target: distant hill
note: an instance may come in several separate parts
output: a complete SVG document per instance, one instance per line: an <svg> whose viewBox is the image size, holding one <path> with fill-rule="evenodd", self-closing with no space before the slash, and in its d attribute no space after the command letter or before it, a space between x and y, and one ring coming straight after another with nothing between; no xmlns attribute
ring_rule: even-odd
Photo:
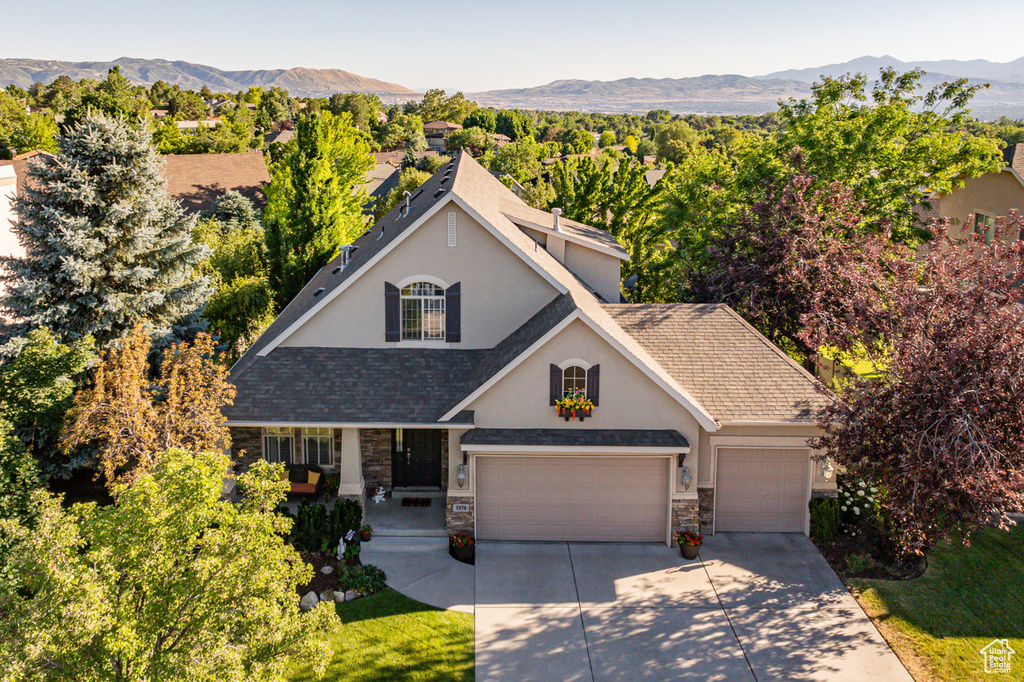
<svg viewBox="0 0 1024 682"><path fill-rule="evenodd" d="M674 79L630 78L610 81L561 80L537 87L474 93L468 96L483 105L537 109L568 109L622 113L640 113L655 109L667 109L676 113L708 113L731 114L762 113L775 109L778 99L808 96L809 90L807 84L793 80L775 79L770 80L734 75L707 75L698 77Z"/></svg>
<svg viewBox="0 0 1024 682"><path fill-rule="evenodd" d="M990 83L990 87L979 91L972 103L974 115L985 120L1005 116L1024 119L1024 58L1006 63L997 63L984 60L960 61L955 60L903 62L890 56L877 57L865 56L845 63L775 72L761 76L715 75L675 79L629 78L612 81L561 80L537 87L481 92L468 95L483 105L532 109L597 111L611 113L641 113L654 109L667 109L675 113L721 114L760 114L776 110L779 100L809 97L810 84L820 79L821 75L837 76L862 71L872 78L877 77L880 68L891 66L902 73L919 66L928 73L921 83L926 87L965 76L972 82Z"/></svg>
<svg viewBox="0 0 1024 682"><path fill-rule="evenodd" d="M383 95L413 95L414 91L403 86L357 75L338 69L318 69L300 68L269 70L225 71L208 66L179 61L121 58L111 62L74 62L28 59L0 59L0 86L4 87L12 83L26 89L35 82L50 82L59 76L66 75L76 80L84 78L103 79L112 66L119 65L121 73L137 84L150 85L159 80L191 90L199 90L205 85L215 92L235 92L254 86L286 88L292 96L322 96L337 92L371 92Z"/></svg>

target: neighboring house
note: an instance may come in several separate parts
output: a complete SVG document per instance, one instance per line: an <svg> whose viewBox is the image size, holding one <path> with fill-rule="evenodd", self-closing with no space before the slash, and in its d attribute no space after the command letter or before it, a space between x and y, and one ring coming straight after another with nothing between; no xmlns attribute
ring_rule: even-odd
<svg viewBox="0 0 1024 682"><path fill-rule="evenodd" d="M364 208L364 214L373 215L375 205L379 202L385 200L389 192L399 184L400 176L399 169L389 163L377 163L367 174L367 180L365 187L369 199Z"/></svg>
<svg viewBox="0 0 1024 682"><path fill-rule="evenodd" d="M220 121L219 117L211 119L199 121L200 120L183 120L175 122L177 127L181 130L196 130L200 128L215 128Z"/></svg>
<svg viewBox="0 0 1024 682"><path fill-rule="evenodd" d="M620 304L620 265L629 255L608 233L526 205L464 152L441 170L315 276L230 371L238 396L225 411L239 470L256 459L317 464L340 474L339 495L363 501L368 488L445 490L447 531L470 530L480 539L669 542L673 530L809 532L808 499L835 493L806 441L819 433L813 417L824 402L813 377L725 305ZM570 389L581 389L595 406L583 420L559 415L555 403Z"/></svg>
<svg viewBox="0 0 1024 682"><path fill-rule="evenodd" d="M261 211L265 206L264 187L270 183L270 176L262 152L253 152L175 155L166 155L163 174L167 181L167 192L170 197L180 202L188 212L197 213L210 210L221 195L229 191L237 191L252 201Z"/></svg>
<svg viewBox="0 0 1024 682"><path fill-rule="evenodd" d="M28 166L30 158L46 153L39 150L34 150L17 156L11 160L0 160L0 255L22 257L26 253L12 230L12 225L16 220L16 214L14 210L13 203L16 196L24 193L28 180ZM4 284L0 283L0 292Z"/></svg>
<svg viewBox="0 0 1024 682"><path fill-rule="evenodd" d="M933 218L951 218L963 229L968 227L980 233L991 234L994 229L996 218L1007 216L1012 209L1024 213L1024 145L1009 145L1003 152L1005 165L999 172L986 174L978 177L964 179L964 186L947 194L933 194L929 199L932 208L917 207L917 216L923 221ZM974 216L971 225L967 226L969 216Z"/></svg>
<svg viewBox="0 0 1024 682"><path fill-rule="evenodd" d="M424 132L428 145L432 149L436 149L442 151L446 149L446 140L448 135L453 131L463 129L462 125L445 121L433 121L424 124Z"/></svg>
<svg viewBox="0 0 1024 682"><path fill-rule="evenodd" d="M275 143L285 144L293 138L295 134L294 130L280 129L264 135L264 142L268 145Z"/></svg>

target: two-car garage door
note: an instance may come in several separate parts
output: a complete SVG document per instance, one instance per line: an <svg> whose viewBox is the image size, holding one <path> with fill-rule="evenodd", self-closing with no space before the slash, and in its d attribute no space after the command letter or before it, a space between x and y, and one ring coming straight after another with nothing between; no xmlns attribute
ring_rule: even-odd
<svg viewBox="0 0 1024 682"><path fill-rule="evenodd" d="M808 491L810 467L810 453L807 449L729 448L719 447L717 453L715 495L715 532L804 532L808 509Z"/></svg>
<svg viewBox="0 0 1024 682"><path fill-rule="evenodd" d="M515 540L665 542L667 535L670 460L666 457L596 457L588 456L540 457L518 456L477 456L476 461L476 533L480 540Z"/></svg>

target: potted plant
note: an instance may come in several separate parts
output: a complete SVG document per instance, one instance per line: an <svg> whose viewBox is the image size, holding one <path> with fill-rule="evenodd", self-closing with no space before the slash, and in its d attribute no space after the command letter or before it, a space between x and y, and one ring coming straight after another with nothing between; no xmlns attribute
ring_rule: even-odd
<svg viewBox="0 0 1024 682"><path fill-rule="evenodd" d="M556 401L557 412L559 417L563 417L567 422L571 419L578 419L582 422L587 417L589 417L594 406L592 401L587 398L585 392L581 389L577 388L566 392L563 398Z"/></svg>
<svg viewBox="0 0 1024 682"><path fill-rule="evenodd" d="M690 560L697 559L704 536L695 532L687 531L681 531L674 534L679 545L681 556L686 559Z"/></svg>
<svg viewBox="0 0 1024 682"><path fill-rule="evenodd" d="M472 535L464 531L460 531L450 537L450 555L458 561L472 565L475 565L475 542Z"/></svg>
<svg viewBox="0 0 1024 682"><path fill-rule="evenodd" d="M372 538L372 534L373 530L371 526L367 524L363 524L360 529L360 537L363 542L369 542Z"/></svg>

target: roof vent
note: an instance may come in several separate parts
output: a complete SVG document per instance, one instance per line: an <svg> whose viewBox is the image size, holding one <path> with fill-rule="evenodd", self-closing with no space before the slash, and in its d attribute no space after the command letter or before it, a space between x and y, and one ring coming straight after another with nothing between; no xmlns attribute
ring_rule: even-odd
<svg viewBox="0 0 1024 682"><path fill-rule="evenodd" d="M438 190L434 193L433 198L437 198L444 194L446 190L443 188Z"/></svg>
<svg viewBox="0 0 1024 682"><path fill-rule="evenodd" d="M337 266L332 270L332 274L337 274L342 271L343 267L341 266Z"/></svg>
<svg viewBox="0 0 1024 682"><path fill-rule="evenodd" d="M350 264L353 254L360 247L353 245L345 245L340 248L341 262L342 264L340 269L343 269Z"/></svg>
<svg viewBox="0 0 1024 682"><path fill-rule="evenodd" d="M444 184L449 181L450 177L446 176L441 179L440 184Z"/></svg>
<svg viewBox="0 0 1024 682"><path fill-rule="evenodd" d="M561 232L560 217L562 210L556 207L551 209L551 213L553 216L553 227L556 232Z"/></svg>
<svg viewBox="0 0 1024 682"><path fill-rule="evenodd" d="M407 190L402 193L405 199L405 211L404 215L408 213L410 209L411 197L411 193Z"/></svg>
<svg viewBox="0 0 1024 682"><path fill-rule="evenodd" d="M320 287L314 292L313 297L317 297L325 291L325 287Z"/></svg>

